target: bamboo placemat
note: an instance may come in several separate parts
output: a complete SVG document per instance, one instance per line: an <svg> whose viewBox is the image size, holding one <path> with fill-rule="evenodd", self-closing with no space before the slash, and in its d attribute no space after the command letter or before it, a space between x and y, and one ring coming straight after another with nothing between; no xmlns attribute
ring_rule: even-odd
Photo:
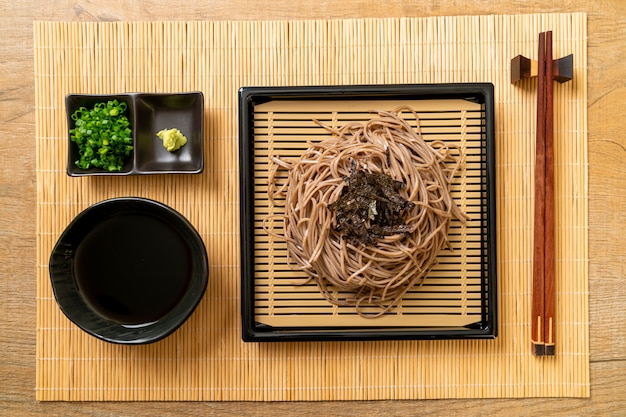
<svg viewBox="0 0 626 417"><path fill-rule="evenodd" d="M37 362L36 393L38 400L343 400L589 396L587 163L586 14L551 14L547 15L449 17L436 18L257 22L147 22L83 23L39 22L34 25L35 53L37 196ZM493 82L495 86L499 335L495 341L420 341L248 343L241 342L239 243L237 89L245 85L280 85L434 83L439 82ZM65 226L86 206L109 197L140 195L162 201L180 211L196 226L207 246L211 266L208 290L198 309L176 334L148 346L107 345L81 332L64 317L54 301L47 270L50 251ZM205 93L206 124L205 173L196 175L96 178L70 178L65 175L66 131L63 96L68 93L165 92L199 90ZM555 87L557 335L556 357L536 358L531 353L530 340L533 180L536 82L509 83L509 59L519 54L535 58L539 31L554 31L556 57L574 53L574 81Z"/></svg>

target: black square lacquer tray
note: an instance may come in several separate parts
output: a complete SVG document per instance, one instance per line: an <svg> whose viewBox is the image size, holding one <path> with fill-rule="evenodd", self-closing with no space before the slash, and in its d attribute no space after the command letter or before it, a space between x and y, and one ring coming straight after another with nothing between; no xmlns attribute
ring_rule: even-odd
<svg viewBox="0 0 626 417"><path fill-rule="evenodd" d="M491 83L463 83L456 84L277 87L244 87L239 90L241 227L241 284L242 338L246 341L465 339L487 339L496 337L497 327L494 119L494 89ZM266 222L270 215L280 214L282 207L272 205L268 199L267 186L271 156L296 159L314 142L328 138L330 134L312 120L335 126L354 121L365 121L372 117L371 110L392 110L401 105L409 106L418 113L421 132L426 141L441 140L463 149L465 158L460 171L451 185L451 195L470 218L465 224L453 220L449 234L451 248L440 251L437 265L429 272L422 286L409 291L395 309L376 319L360 317L353 307L338 307L325 300L314 282L303 284L307 275L292 269L287 260L287 243L264 230L263 224L280 235L283 226L279 215Z"/></svg>

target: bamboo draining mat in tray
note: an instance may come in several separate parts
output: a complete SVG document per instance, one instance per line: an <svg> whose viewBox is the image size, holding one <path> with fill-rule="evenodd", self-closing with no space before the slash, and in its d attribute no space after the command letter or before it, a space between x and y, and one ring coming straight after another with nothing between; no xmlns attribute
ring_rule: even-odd
<svg viewBox="0 0 626 417"><path fill-rule="evenodd" d="M34 25L35 57L37 196L37 361L36 394L39 400L200 400L221 401L340 400L589 396L586 93L586 16L582 14L449 17L436 18L259 22L146 22L86 23L39 22ZM248 343L241 341L240 290L237 90L242 86L338 85L442 82L492 82L495 87L498 313L499 332L496 340L387 341ZM208 291L195 313L176 333L157 343L144 346L121 346L100 342L74 327L62 314L54 301L47 269L51 249L65 226L84 208L105 198L128 195L150 197L172 206L188 218L204 239L209 254L210 272ZM197 90L205 93L205 171L199 175L183 175L112 178L68 178L65 173L66 134L64 98L67 93L164 92ZM509 79L509 59L519 54L535 58L539 31L554 31L556 57L574 53L574 80L555 87L557 334L556 357L533 357L530 346L533 173L536 93L534 80L511 86Z"/></svg>
<svg viewBox="0 0 626 417"><path fill-rule="evenodd" d="M252 341L271 340L339 340L465 338L490 338L496 334L495 214L494 210L493 163L493 84L466 83L461 84L312 87L245 87L240 92L240 128L242 232L242 294L244 339ZM321 294L315 282L308 281L306 273L294 271L288 255L286 242L279 237L283 232L283 197L272 204L268 196L268 180L273 169L271 159L277 157L293 161L306 152L310 144L329 138L331 134L316 121L337 130L350 122L364 123L374 117L373 110L408 107L416 112L416 118L405 110L401 115L414 130L419 130L426 141L442 141L463 159L451 185L451 196L468 217L466 222L452 221L449 233L451 247L441 251L437 262L422 285L408 292L395 310L375 319L362 318L354 307L331 305ZM278 170L275 175L278 188L287 181L287 170ZM348 296L337 292L338 297Z"/></svg>

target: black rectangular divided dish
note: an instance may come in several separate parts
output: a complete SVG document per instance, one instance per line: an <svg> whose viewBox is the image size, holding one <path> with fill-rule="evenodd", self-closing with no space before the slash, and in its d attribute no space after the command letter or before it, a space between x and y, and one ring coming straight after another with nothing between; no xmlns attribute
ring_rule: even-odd
<svg viewBox="0 0 626 417"><path fill-rule="evenodd" d="M494 119L494 89L491 83L464 83L458 84L273 87L242 87L239 92L241 256L241 293L242 339L250 342L275 341L474 339L491 339L497 336L497 308ZM281 233L280 207L271 206L266 193L271 156L282 156L295 160L307 149L309 143L329 138L329 133L314 123L313 119L338 127L348 122L369 120L372 110L393 110L400 105L410 106L418 113L421 132L426 141L439 140L461 147L465 153L462 171L451 185L452 196L471 219L464 224L455 220L451 225L449 236L453 250L441 250L436 267L431 270L422 286L407 293L397 308L377 319L360 318L353 307L337 307L326 301L313 282L304 284L306 276L292 269L287 259L286 244L265 229Z"/></svg>
<svg viewBox="0 0 626 417"><path fill-rule="evenodd" d="M102 94L70 94L66 96L66 106L68 130L74 128L75 123L70 116L81 107L91 109L98 103L116 99L127 104L126 115L130 121L133 137L133 152L119 172L111 172L96 168L84 170L76 166L75 162L79 157L78 145L68 138L67 175L72 176L93 176L112 175L116 176L133 175L182 173L193 174L201 173L204 168L204 100L202 92L186 92L182 93L130 93L106 95ZM183 147L173 153L166 150L156 134L159 130L177 128L189 140Z"/></svg>

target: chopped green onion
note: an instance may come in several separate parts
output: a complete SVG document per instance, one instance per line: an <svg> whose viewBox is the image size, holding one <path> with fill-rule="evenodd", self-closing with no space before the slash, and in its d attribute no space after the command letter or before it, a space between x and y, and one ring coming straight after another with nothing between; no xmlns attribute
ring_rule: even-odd
<svg viewBox="0 0 626 417"><path fill-rule="evenodd" d="M71 115L71 119L75 121L75 127L69 130L71 140L77 144L79 149L79 159L74 162L80 168L86 170L93 167L112 172L121 171L125 161L130 155L133 149L132 132L128 118L124 114L127 108L127 103L116 100L98 103L90 110L84 107L80 107Z"/></svg>

